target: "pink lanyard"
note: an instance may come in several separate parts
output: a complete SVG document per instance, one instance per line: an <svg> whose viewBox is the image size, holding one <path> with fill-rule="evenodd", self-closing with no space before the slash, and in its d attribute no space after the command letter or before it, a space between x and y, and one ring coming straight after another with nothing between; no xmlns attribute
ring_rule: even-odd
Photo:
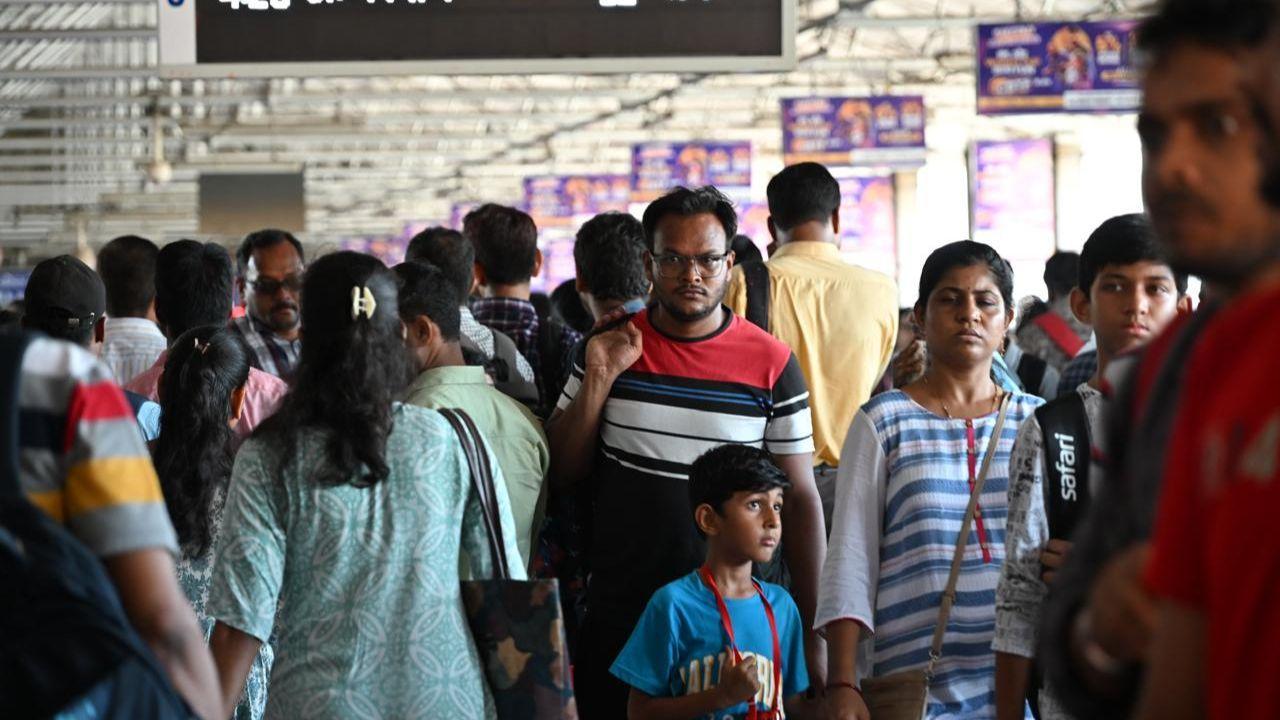
<svg viewBox="0 0 1280 720"><path fill-rule="evenodd" d="M967 451L968 469L968 482L971 494L974 490L976 482L978 458L975 428L972 420L966 420ZM984 563L990 563L992 560L987 541L984 523L981 512L981 505L980 501L975 507L975 516L976 530L983 557ZM993 435L989 442L998 442L998 438Z"/></svg>
<svg viewBox="0 0 1280 720"><path fill-rule="evenodd" d="M773 649L773 670L774 680L773 695L769 712L760 713L753 697L747 716L748 720L775 720L781 717L779 710L779 699L781 684L781 651L774 613L759 584L753 577L752 582L763 605L771 629ZM720 614L723 627L728 636L734 657L735 664L743 661L737 646L730 616L722 595L708 567L704 565L699 571L700 576L712 591Z"/></svg>

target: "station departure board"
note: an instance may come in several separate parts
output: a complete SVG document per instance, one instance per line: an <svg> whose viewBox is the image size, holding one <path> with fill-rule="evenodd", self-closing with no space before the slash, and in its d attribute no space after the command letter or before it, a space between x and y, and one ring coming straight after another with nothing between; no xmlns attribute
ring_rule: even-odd
<svg viewBox="0 0 1280 720"><path fill-rule="evenodd" d="M163 71L170 76L286 76L407 73L670 72L786 70L795 65L795 0L159 0L160 58Z"/></svg>

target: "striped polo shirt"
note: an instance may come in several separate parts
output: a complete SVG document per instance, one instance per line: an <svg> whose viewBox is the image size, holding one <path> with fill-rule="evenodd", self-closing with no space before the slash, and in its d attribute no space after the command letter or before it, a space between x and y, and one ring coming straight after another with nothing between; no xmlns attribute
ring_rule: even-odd
<svg viewBox="0 0 1280 720"><path fill-rule="evenodd" d="M23 356L19 394L20 432L19 480L31 501L64 526L100 558L153 547L177 552L176 541L156 475L133 412L108 367L84 349L69 343L43 338L33 338Z"/></svg>
<svg viewBox="0 0 1280 720"><path fill-rule="evenodd" d="M828 551L820 582L816 626L820 628L840 619L854 619L865 628L857 657L860 677L878 676L925 667L958 536L969 501L969 441L971 429L978 473L994 432L996 413L970 420L939 418L898 389L874 397L855 416L843 449ZM1004 558L1010 454L1020 425L1043 401L1031 395L1014 395L979 502L981 521L971 529L957 586L957 596L945 634L942 654L929 690L928 718L994 718L994 662L995 592Z"/></svg>
<svg viewBox="0 0 1280 720"><path fill-rule="evenodd" d="M640 311L632 320L643 337L643 356L615 380L603 410L597 456L589 490L594 498L590 532L591 579L588 590L588 607L623 622L637 620L653 591L697 568L705 559L704 545L697 534L688 497L687 477L691 463L704 453L725 443L763 447L780 456L814 451L807 387L796 359L786 345L725 309L723 325L711 335L695 339L676 339L663 334L650 323L648 310ZM584 374L585 343L579 349L559 403L563 411L580 389Z"/></svg>

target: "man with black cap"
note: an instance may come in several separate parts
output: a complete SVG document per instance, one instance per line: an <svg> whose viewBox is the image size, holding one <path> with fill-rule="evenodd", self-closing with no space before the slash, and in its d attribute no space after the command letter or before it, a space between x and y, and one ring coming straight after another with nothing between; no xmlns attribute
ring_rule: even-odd
<svg viewBox="0 0 1280 720"><path fill-rule="evenodd" d="M83 262L71 255L62 255L41 262L33 270L28 280L24 297L25 309L22 322L24 328L41 332L50 337L70 342L96 353L104 338L106 299L105 286L98 274ZM160 405L136 393L124 392L146 440L154 440L159 434Z"/></svg>
<svg viewBox="0 0 1280 720"><path fill-rule="evenodd" d="M66 340L89 349L102 341L106 300L105 287L98 275L83 262L70 255L62 255L41 262L32 271L25 290L23 326L58 339Z"/></svg>

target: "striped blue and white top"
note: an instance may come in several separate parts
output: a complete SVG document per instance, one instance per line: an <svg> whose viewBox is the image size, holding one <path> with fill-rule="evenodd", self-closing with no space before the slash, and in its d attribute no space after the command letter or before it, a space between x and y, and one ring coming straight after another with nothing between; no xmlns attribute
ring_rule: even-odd
<svg viewBox="0 0 1280 720"><path fill-rule="evenodd" d="M830 539L820 586L816 625L819 629L839 619L854 619L864 627L857 668L861 678L924 668L958 535L969 500L970 429L979 470L995 428L996 413L971 420L941 418L921 406L900 390L873 397L855 416L842 451ZM1044 401L1029 395L1014 395L980 500L979 519L972 528L941 655L930 690L928 718L994 718L994 637L995 591L1003 561L1010 453L1020 425Z"/></svg>

